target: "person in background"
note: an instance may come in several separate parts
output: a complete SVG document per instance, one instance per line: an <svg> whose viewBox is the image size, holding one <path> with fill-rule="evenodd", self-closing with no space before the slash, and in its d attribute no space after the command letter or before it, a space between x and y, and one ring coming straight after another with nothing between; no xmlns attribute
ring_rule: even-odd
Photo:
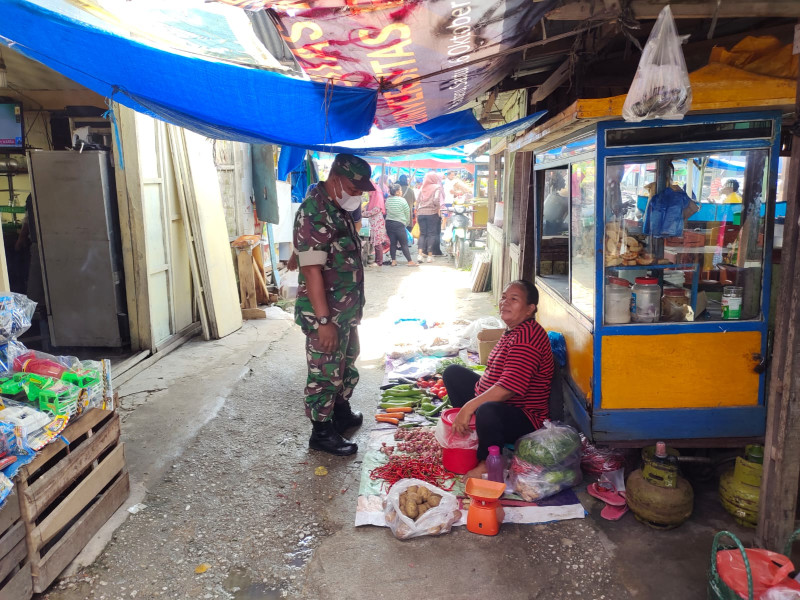
<svg viewBox="0 0 800 600"><path fill-rule="evenodd" d="M381 267L383 263L384 246L388 243L389 239L387 235L386 223L384 218L386 209L383 193L378 188L369 193L369 201L366 208L363 212L363 216L368 218L370 226L370 241L373 245L375 256L375 261L371 266Z"/></svg>
<svg viewBox="0 0 800 600"><path fill-rule="evenodd" d="M421 263L423 259L427 255L427 263L434 262L432 257L439 248L439 237L441 229L441 212L444 200L444 191L440 175L433 170L426 174L417 199L417 218L420 229L420 234L418 244L418 259Z"/></svg>
<svg viewBox="0 0 800 600"><path fill-rule="evenodd" d="M459 177L456 177L452 189L454 201L462 203L469 201L473 197L471 184L470 185Z"/></svg>
<svg viewBox="0 0 800 600"><path fill-rule="evenodd" d="M726 204L738 204L743 202L742 196L738 193L739 187L739 182L735 179L728 179L720 190L721 203Z"/></svg>
<svg viewBox="0 0 800 600"><path fill-rule="evenodd" d="M559 235L568 230L568 225L567 220L569 209L569 201L566 180L563 174L557 170L549 173L550 177L549 184L549 192L546 196L543 203L542 217L543 221L543 234L547 236Z"/></svg>
<svg viewBox="0 0 800 600"><path fill-rule="evenodd" d="M484 373L479 376L475 371L459 365L451 365L444 370L443 378L452 406L460 408L452 427L460 435L468 435L470 419L475 415L475 425L479 443L477 451L479 464L464 476L480 478L486 471L485 461L490 446L512 444L519 438L541 427L545 419L549 418L549 397L555 365L547 332L535 320L539 296L537 288L530 281L518 280L508 284L503 291L499 302L500 316L508 328L490 353Z"/></svg>
<svg viewBox="0 0 800 600"><path fill-rule="evenodd" d="M402 191L401 186L397 184L393 184L390 188L390 195L386 202L386 228L389 240L390 248L391 261L392 266L396 266L396 255L397 247L399 246L410 267L419 266L417 262L412 261L408 246L406 226L410 223L410 210L406 201L401 195Z"/></svg>
<svg viewBox="0 0 800 600"><path fill-rule="evenodd" d="M306 336L307 381L305 389L305 411L312 424L312 433L309 440L309 448L340 456L357 453L357 445L342 437L346 432L360 426L364 415L351 409L349 400L360 377L354 363L360 352L357 327L362 317L364 302L364 276L359 233L349 212L361 206L363 192L371 192L375 189L370 180L370 167L363 159L347 154L339 154L334 159L329 176L309 192L295 215L293 241L300 269L294 319Z"/></svg>
<svg viewBox="0 0 800 600"><path fill-rule="evenodd" d="M443 181L443 186L445 197L445 205L452 205L455 199L455 195L454 188L457 182L456 171L452 170L446 173L446 177Z"/></svg>
<svg viewBox="0 0 800 600"><path fill-rule="evenodd" d="M720 195L720 191L722 187L722 181L720 177L716 177L712 179L709 189L709 198L714 201L721 201Z"/></svg>
<svg viewBox="0 0 800 600"><path fill-rule="evenodd" d="M408 205L411 217L411 221L407 228L410 232L412 226L411 225L416 217L415 213L416 195L413 188L409 184L408 177L404 174L399 176L398 182L401 187L401 193Z"/></svg>

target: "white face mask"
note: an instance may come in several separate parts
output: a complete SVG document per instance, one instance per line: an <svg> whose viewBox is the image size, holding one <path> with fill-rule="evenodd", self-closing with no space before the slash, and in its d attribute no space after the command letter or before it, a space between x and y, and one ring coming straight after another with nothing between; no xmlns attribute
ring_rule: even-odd
<svg viewBox="0 0 800 600"><path fill-rule="evenodd" d="M339 199L337 201L341 208L349 212L356 210L362 203L362 195L350 195L345 192L342 192L342 197Z"/></svg>

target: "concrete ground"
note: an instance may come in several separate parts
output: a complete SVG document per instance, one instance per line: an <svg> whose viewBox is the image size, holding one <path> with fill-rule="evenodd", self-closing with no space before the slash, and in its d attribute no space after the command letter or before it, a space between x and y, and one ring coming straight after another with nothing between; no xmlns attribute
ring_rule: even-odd
<svg viewBox="0 0 800 600"><path fill-rule="evenodd" d="M444 536L399 542L384 528L353 526L362 453L342 459L307 450L309 426L301 408L305 373L302 333L289 321L248 321L241 331L217 342L191 341L122 387L123 436L134 488L129 503L147 506L135 515L122 511L115 516L116 531L94 541L82 564L42 597L54 600L145 598L326 599L375 599L422 595L439 599L487 598L556 600L570 598L614 599L704 599L711 537L718 529L732 529L750 539L719 506L714 483L697 485L693 519L674 531L658 532L641 525L629 514L616 524L599 519L600 504L581 491L580 496L589 515L584 519L531 526L505 525L497 537L476 536L459 527ZM382 358L389 326L398 318L422 316L440 321L497 314L489 295L469 292L469 273L454 270L444 258L414 270L404 266L367 270L367 309L362 327L361 380L352 403L371 420L383 374ZM369 428L365 427L353 438L363 445ZM327 467L327 476L314 475L318 466Z"/></svg>

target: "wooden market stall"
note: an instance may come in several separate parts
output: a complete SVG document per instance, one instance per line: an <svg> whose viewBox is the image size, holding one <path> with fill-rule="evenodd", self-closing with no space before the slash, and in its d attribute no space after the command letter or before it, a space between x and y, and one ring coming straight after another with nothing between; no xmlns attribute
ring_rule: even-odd
<svg viewBox="0 0 800 600"><path fill-rule="evenodd" d="M619 120L624 97L576 101L570 108L508 145L512 152L534 152L535 279L541 293L538 318L546 329L564 333L568 349L567 406L582 430L596 442L636 446L647 440L666 439L674 445L735 445L764 435L766 371L775 218L785 214L785 202L775 203L784 161L780 158L782 117L795 102L795 80L748 72L719 62L692 73L693 111L684 120L629 123ZM667 189L691 199L676 218L665 217ZM741 313L723 314L723 295L734 294ZM726 185L732 179L739 189L732 196Z"/></svg>

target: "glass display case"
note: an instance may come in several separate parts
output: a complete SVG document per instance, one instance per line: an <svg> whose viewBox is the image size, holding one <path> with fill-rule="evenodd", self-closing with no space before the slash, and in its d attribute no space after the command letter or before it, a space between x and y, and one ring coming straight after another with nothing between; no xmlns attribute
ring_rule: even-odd
<svg viewBox="0 0 800 600"><path fill-rule="evenodd" d="M763 435L765 418L764 393L774 219L781 214L775 203L779 164L780 111L687 116L683 121L600 122L536 150L535 164L537 247L536 283L540 290L539 320L547 329L563 332L568 343L570 410L582 429L596 441L711 439L744 439Z"/></svg>

